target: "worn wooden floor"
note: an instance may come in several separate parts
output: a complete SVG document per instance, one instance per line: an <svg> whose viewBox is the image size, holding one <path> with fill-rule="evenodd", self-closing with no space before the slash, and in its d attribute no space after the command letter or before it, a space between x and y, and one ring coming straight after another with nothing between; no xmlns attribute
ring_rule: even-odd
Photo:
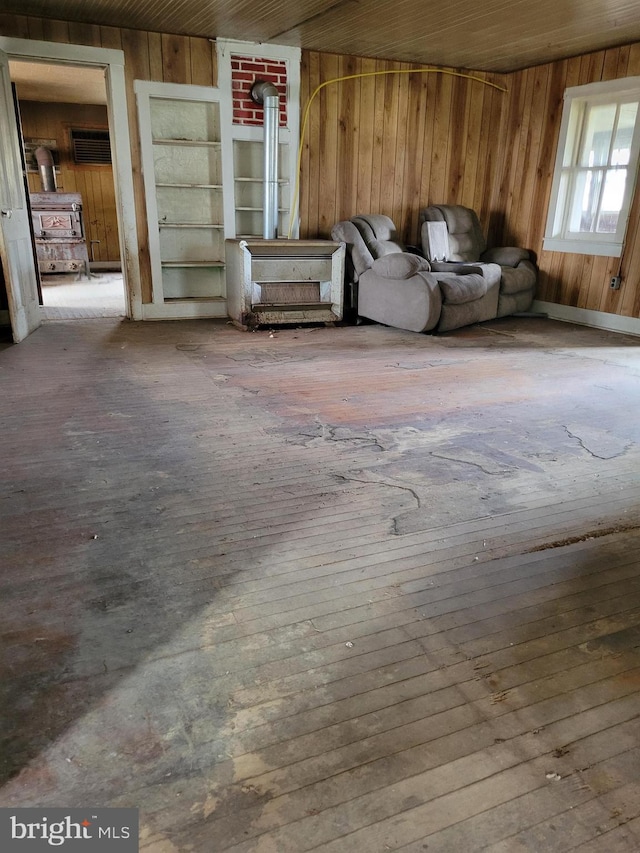
<svg viewBox="0 0 640 853"><path fill-rule="evenodd" d="M1 806L138 806L144 851L211 853L362 853L487 850L495 853L640 850L640 340L538 319L509 319L436 337L369 326L242 333L221 322L137 324L108 320L47 324L21 344L0 349L2 448L1 538L2 723Z"/></svg>

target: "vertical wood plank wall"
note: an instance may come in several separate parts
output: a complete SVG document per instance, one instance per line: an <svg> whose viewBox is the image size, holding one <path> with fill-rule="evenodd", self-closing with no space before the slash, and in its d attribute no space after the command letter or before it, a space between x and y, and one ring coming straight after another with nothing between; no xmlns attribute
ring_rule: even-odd
<svg viewBox="0 0 640 853"><path fill-rule="evenodd" d="M544 65L508 75L509 96L500 135L501 143L499 179L495 186L491 206L495 218L490 239L525 246L535 251L540 272L537 299L587 309L634 317L640 317L640 188L639 182L633 201L624 253L622 259L544 251L542 247L565 88L605 80L640 75L640 42ZM622 273L622 287L616 291L609 288L609 278Z"/></svg>
<svg viewBox="0 0 640 853"><path fill-rule="evenodd" d="M640 74L640 43L503 75L476 73L477 77L508 87L506 94L472 80L439 74L409 74L367 77L324 87L311 108L302 155L300 204L301 236L327 236L334 222L359 212L376 212L388 214L399 226L405 242L414 243L418 237L419 208L434 202L459 203L475 208L492 244L516 243L535 251L540 269L539 299L634 317L640 316L640 190L633 201L625 252L622 259L544 252L542 245L564 90L568 86ZM123 49L125 58L144 301L150 300L150 270L133 79L214 85L217 77L215 45L201 39L0 14L1 35ZM377 71L416 69L416 65L302 51L302 109L318 83L340 76ZM607 279L621 271L623 288L611 292Z"/></svg>
<svg viewBox="0 0 640 853"><path fill-rule="evenodd" d="M520 245L534 251L540 270L539 299L593 310L640 317L640 186L634 200L623 259L542 251L542 247L565 87L640 74L640 43L503 75L472 74L507 87L505 94L474 81L445 75L404 75L346 81L323 89L312 107L303 149L300 211L302 236L328 235L334 222L361 212L386 213L396 222L406 243L417 241L419 208L431 203L463 204L476 210L491 245ZM307 52L303 52L302 106L319 83L335 77L372 71L417 68L411 65ZM620 291L610 290L609 278L621 272L624 280Z"/></svg>
<svg viewBox="0 0 640 853"><path fill-rule="evenodd" d="M111 165L78 165L74 163L69 128L92 129L108 129L108 124L106 107L99 105L44 103L32 101L20 101L20 111L23 131L25 138L55 139L60 159L60 169L56 176L58 191L82 193L86 236L91 258L91 241L100 241L92 247L96 261L119 261L120 256L113 171ZM41 192L41 180L38 172L28 172L29 187L32 192Z"/></svg>
<svg viewBox="0 0 640 853"><path fill-rule="evenodd" d="M488 218L498 167L496 129L510 96L480 81L506 85L504 75L473 73L478 81L450 75L453 69L444 69L444 73L416 73L420 66L303 51L301 81L302 109L319 84L338 77L361 74L373 75L332 84L322 89L312 103L303 145L300 207L302 236L328 236L334 222L361 213L371 212L388 214L401 230L404 242L417 243L419 209L436 200L473 206L485 222ZM374 76L374 73L392 71L403 73Z"/></svg>

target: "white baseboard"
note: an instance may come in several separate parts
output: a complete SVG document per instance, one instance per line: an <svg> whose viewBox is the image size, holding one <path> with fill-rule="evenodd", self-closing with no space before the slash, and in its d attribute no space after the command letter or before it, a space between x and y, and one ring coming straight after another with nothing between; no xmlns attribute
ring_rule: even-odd
<svg viewBox="0 0 640 853"><path fill-rule="evenodd" d="M90 266L90 271L107 271L122 272L122 266L120 261L90 261L89 268Z"/></svg>
<svg viewBox="0 0 640 853"><path fill-rule="evenodd" d="M228 317L226 299L186 299L162 303L146 303L142 305L142 320L198 319L224 318Z"/></svg>
<svg viewBox="0 0 640 853"><path fill-rule="evenodd" d="M596 311L558 304L535 300L530 311L545 314L551 319L579 324L611 331L640 336L640 319L608 313Z"/></svg>

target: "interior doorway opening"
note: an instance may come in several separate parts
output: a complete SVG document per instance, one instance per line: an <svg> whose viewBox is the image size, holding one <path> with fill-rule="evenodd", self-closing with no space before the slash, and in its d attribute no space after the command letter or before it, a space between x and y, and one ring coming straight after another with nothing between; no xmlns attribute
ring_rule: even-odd
<svg viewBox="0 0 640 853"><path fill-rule="evenodd" d="M109 318L126 316L123 278L122 273L117 271L109 272L102 271L96 273L92 272L89 280L82 276L74 277L69 274L51 275L43 276L42 294L43 292L42 317L44 321L60 320Z"/></svg>
<svg viewBox="0 0 640 853"><path fill-rule="evenodd" d="M127 303L121 265L117 205L111 156L109 119L104 68L58 62L51 63L13 58L9 64L18 104L20 129L25 157L27 191L30 199L34 242L41 286L42 319L47 320L127 316Z"/></svg>

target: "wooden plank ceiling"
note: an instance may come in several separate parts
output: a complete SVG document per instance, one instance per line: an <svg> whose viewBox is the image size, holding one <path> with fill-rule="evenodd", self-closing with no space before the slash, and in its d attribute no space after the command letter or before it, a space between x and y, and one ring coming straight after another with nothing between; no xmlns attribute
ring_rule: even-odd
<svg viewBox="0 0 640 853"><path fill-rule="evenodd" d="M175 0L170 4L147 0L3 0L4 12L88 23L212 38L221 37L296 45L305 49L491 71L508 72L555 60L640 40L640 2L636 0L558 0L483 0L431 0L427 5L421 0L299 0L294 4L284 0Z"/></svg>

